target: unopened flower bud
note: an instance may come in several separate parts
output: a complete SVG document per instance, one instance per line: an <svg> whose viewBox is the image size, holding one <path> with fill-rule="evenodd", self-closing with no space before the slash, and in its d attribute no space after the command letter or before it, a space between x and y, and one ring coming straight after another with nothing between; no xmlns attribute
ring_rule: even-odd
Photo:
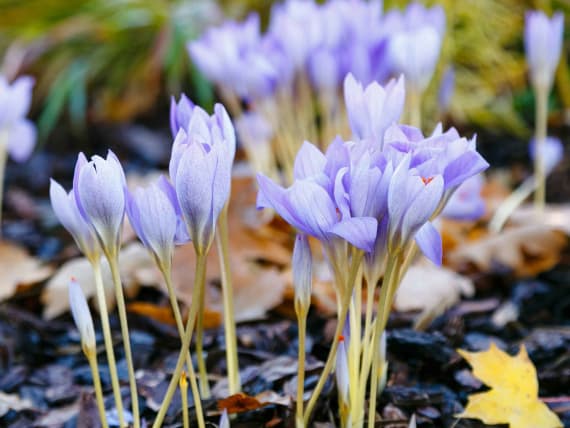
<svg viewBox="0 0 570 428"><path fill-rule="evenodd" d="M73 318L81 337L82 347L85 354L94 353L96 347L95 334L93 322L89 308L83 292L80 286L76 280L72 278L69 284L69 302Z"/></svg>
<svg viewBox="0 0 570 428"><path fill-rule="evenodd" d="M295 241L292 261L293 281L295 292L295 305L299 307L300 310L307 311L310 305L311 297L312 273L312 256L307 235L302 234L298 234Z"/></svg>
<svg viewBox="0 0 570 428"><path fill-rule="evenodd" d="M227 411L228 410L224 409L220 418L219 424L219 428L230 428L230 425Z"/></svg>
<svg viewBox="0 0 570 428"><path fill-rule="evenodd" d="M349 397L349 376L347 356L347 352L344 341L344 337L340 337L339 344L337 349L336 362L336 379L338 391L340 397L343 403L347 404Z"/></svg>

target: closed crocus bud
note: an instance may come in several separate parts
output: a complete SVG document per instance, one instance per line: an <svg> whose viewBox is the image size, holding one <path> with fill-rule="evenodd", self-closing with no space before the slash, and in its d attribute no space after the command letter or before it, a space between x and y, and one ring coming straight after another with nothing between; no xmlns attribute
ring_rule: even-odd
<svg viewBox="0 0 570 428"><path fill-rule="evenodd" d="M164 192L156 182L145 188L138 188L131 192L127 192L127 197L126 210L131 224L137 235L143 243L155 256L161 265L166 265L170 263L173 251L177 229L177 219L176 210L168 194Z"/></svg>
<svg viewBox="0 0 570 428"><path fill-rule="evenodd" d="M83 154L80 154L75 168L74 181L74 191L79 210L83 217L96 233L105 251L116 251L120 237L120 233L125 211L125 197L126 179L120 163L114 153L109 151L106 159L94 155L89 163Z"/></svg>
<svg viewBox="0 0 570 428"><path fill-rule="evenodd" d="M73 237L78 247L89 260L99 256L99 246L93 232L85 220L81 215L78 208L73 190L67 193L59 183L52 179L50 180L50 198L52 207L58 219L61 223Z"/></svg>
<svg viewBox="0 0 570 428"><path fill-rule="evenodd" d="M295 300L296 306L301 311L307 311L310 305L311 297L312 275L312 256L307 236L303 234L298 234L295 241L292 262L293 282L295 290Z"/></svg>
<svg viewBox="0 0 570 428"><path fill-rule="evenodd" d="M17 79L10 85L4 77L0 75L0 146L5 145L8 152L13 160L17 162L22 162L28 159L36 143L36 130L34 125L28 120L25 117L29 111L32 98L32 91L34 84L33 78L26 76L21 77Z"/></svg>
<svg viewBox="0 0 570 428"><path fill-rule="evenodd" d="M542 11L528 11L525 17L525 30L524 37L526 57L529 66L530 78L534 86L549 89L552 85L555 71L559 62L561 53L564 27L564 18L562 13L555 13L550 20Z"/></svg>
<svg viewBox="0 0 570 428"><path fill-rule="evenodd" d="M95 334L93 322L89 308L83 292L78 282L72 278L69 284L69 302L73 318L76 326L80 334L83 350L85 354L94 353L96 348Z"/></svg>
<svg viewBox="0 0 570 428"><path fill-rule="evenodd" d="M349 390L350 380L349 376L347 356L347 352L343 337L341 337L338 345L336 357L336 370L335 368L337 386L339 395L343 403L347 404L349 399Z"/></svg>
<svg viewBox="0 0 570 428"><path fill-rule="evenodd" d="M348 74L344 82L344 96L349 120L352 132L357 139L370 139L376 141L382 147L384 133L388 127L399 120L403 110L405 98L404 80L402 76L397 80L391 80L384 88L374 81L365 88L354 78L352 74Z"/></svg>
<svg viewBox="0 0 570 428"><path fill-rule="evenodd" d="M214 237L216 221L221 211L229 198L231 183L231 170L235 153L235 132L224 107L218 104L215 108L215 114L210 117L205 111L198 107L194 108L187 130L180 129L173 144L172 153L169 167L170 175L175 187L177 197L192 240L198 253L204 253L210 246Z"/></svg>

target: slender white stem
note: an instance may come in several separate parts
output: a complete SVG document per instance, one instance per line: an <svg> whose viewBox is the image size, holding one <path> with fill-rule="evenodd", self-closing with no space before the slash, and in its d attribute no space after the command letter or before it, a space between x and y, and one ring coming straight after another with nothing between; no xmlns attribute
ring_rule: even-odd
<svg viewBox="0 0 570 428"><path fill-rule="evenodd" d="M231 395L238 393L241 389L241 384L239 374L239 366L237 350L237 340L233 293L229 255L228 207L227 203L219 216L218 223L218 228L216 236L216 242L221 268L221 277L224 317L224 327L229 391Z"/></svg>
<svg viewBox="0 0 570 428"><path fill-rule="evenodd" d="M534 165L536 181L536 188L534 201L536 210L544 210L546 191L546 176L545 165L543 157L544 151L543 149L547 135L548 100L548 87L535 86L536 103L535 118L535 154Z"/></svg>
<svg viewBox="0 0 570 428"><path fill-rule="evenodd" d="M96 401L99 413L102 428L108 428L104 402L101 383L98 366L96 353L94 349L84 352L88 360L92 375L95 392Z"/></svg>
<svg viewBox="0 0 570 428"><path fill-rule="evenodd" d="M115 406L117 410L120 427L127 427L124 417L123 405L114 351L114 346L112 338L109 320L109 315L106 300L104 286L101 269L100 255L96 254L90 259L94 275L96 292L97 303L99 308L103 335L104 339L105 348L115 403Z"/></svg>
<svg viewBox="0 0 570 428"><path fill-rule="evenodd" d="M113 280L116 295L117 305L126 360L128 372L134 428L140 428L140 419L138 398L135 373L133 363L129 334L125 301L123 291L118 264L118 251L113 251L113 253L105 253L108 260Z"/></svg>

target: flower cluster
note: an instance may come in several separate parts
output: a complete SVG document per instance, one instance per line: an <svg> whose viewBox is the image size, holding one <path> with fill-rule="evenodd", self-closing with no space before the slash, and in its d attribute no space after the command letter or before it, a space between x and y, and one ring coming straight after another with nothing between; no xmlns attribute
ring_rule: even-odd
<svg viewBox="0 0 570 428"><path fill-rule="evenodd" d="M440 6L429 10L419 4L411 4L405 12L393 10L382 18L381 1L366 1L332 0L320 5L313 1L290 0L273 7L267 32L261 35L258 15L251 15L242 23L230 21L217 28L210 29L198 40L188 44L190 56L207 78L218 85L234 92L243 98L254 99L272 94L279 88L288 87L296 75L302 74L308 77L313 87L321 92L339 89L346 73L352 72L362 82L383 81L391 74L396 75L402 73L415 85L423 90L431 78L439 55L445 27L445 16Z"/></svg>
<svg viewBox="0 0 570 428"><path fill-rule="evenodd" d="M32 98L32 91L34 84L34 80L30 77L24 76L17 79L10 85L4 77L0 75L0 149L4 146L14 161L21 162L25 161L30 155L35 146L36 138L36 130L32 122L25 118L30 109Z"/></svg>

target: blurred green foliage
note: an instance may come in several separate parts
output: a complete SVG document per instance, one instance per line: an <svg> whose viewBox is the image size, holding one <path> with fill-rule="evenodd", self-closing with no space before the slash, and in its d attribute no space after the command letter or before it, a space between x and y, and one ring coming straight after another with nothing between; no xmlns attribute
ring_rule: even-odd
<svg viewBox="0 0 570 428"><path fill-rule="evenodd" d="M224 16L243 17L251 10L258 10L266 19L273 1L261 0L78 0L72 2L66 0L0 0L0 51L5 51L3 72L10 77L22 71L33 73L38 79L35 95L41 109L39 120L40 135L45 137L63 117L69 118L74 129L81 130L86 121L125 121L152 110L158 99L164 102L170 93L177 93L183 88L191 91L192 97L202 104L211 104L213 95L211 88L189 64L186 48L186 42L200 34L207 25L221 21ZM436 96L443 70L450 64L456 68L456 87L450 111L453 122L528 137L534 98L527 85L522 39L525 10L532 7L548 10L557 9L570 15L570 0L438 0L425 3L443 5L447 14L448 30L438 71L429 90L425 105L426 117L436 117ZM570 78L566 58L562 60L552 104L570 110ZM408 0L385 0L385 7L404 7ZM570 28L570 18L565 23Z"/></svg>

